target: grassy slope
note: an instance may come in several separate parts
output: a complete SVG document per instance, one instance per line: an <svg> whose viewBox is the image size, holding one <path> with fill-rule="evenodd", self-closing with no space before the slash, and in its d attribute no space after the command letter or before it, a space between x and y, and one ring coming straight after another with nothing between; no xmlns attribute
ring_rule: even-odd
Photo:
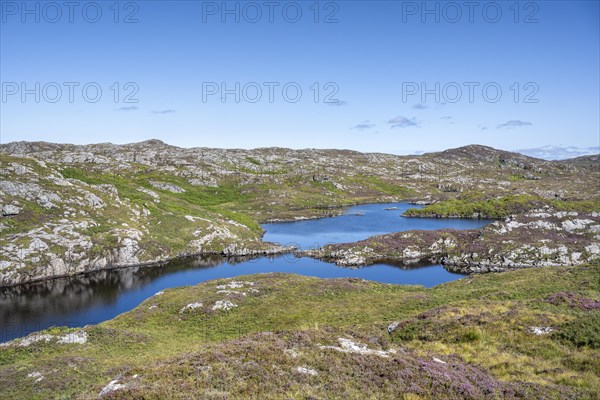
<svg viewBox="0 0 600 400"><path fill-rule="evenodd" d="M403 215L414 217L458 217L469 218L473 217L486 218L503 218L509 215L525 213L533 209L549 206L557 211L574 211L587 212L600 211L600 202L593 200L580 200L576 201L552 200L544 199L538 196L530 195L514 195L495 198L490 198L480 193L470 192L460 196L455 199L449 199L428 205L421 209L412 208L407 210Z"/></svg>
<svg viewBox="0 0 600 400"><path fill-rule="evenodd" d="M262 231L258 223L244 215L235 212L228 209L231 204L243 204L249 200L249 196L244 196L234 184L225 182L217 188L200 187L191 185L183 179L168 175L158 173L140 168L129 176L125 177L114 174L99 174L92 170L81 168L70 167L62 169L62 174L67 177L77 179L90 184L113 184L117 189L120 196L149 209L156 218L153 231L168 230L157 238L162 243L168 244L174 237L173 232L168 231L169 221L184 215L198 215L213 218L217 215L234 220L247 226L256 234ZM157 189L150 184L152 180L171 183L184 189L186 193L175 193ZM138 190L140 188L145 188L161 194L161 203L155 204L152 197ZM166 223L166 226L158 226Z"/></svg>
<svg viewBox="0 0 600 400"><path fill-rule="evenodd" d="M247 292L247 296L218 294L216 286L231 280L210 281L196 286L171 289L142 303L138 308L99 325L85 328L90 338L87 344L59 344L39 342L27 347L0 347L0 398L94 398L109 381L116 379L129 386L112 394L117 398L308 398L483 398L593 398L600 393L600 308L600 264L576 267L544 268L470 277L430 289L413 286L388 285L353 279L326 280L282 274L255 275L236 279L256 283L238 290ZM348 337L373 349L399 349L387 358L374 355L360 355L321 349L317 345L337 345L337 337ZM226 298L239 306L228 311L211 311L214 302ZM551 326L557 330L551 335L537 336L528 332L530 326ZM186 304L201 301L204 306L190 312L179 313ZM294 372L299 365L316 370L316 376ZM36 370L45 377L39 383L26 376ZM390 336L386 329L393 320L401 323ZM432 356L445 360L447 364L432 362ZM61 327L50 333L65 333Z"/></svg>

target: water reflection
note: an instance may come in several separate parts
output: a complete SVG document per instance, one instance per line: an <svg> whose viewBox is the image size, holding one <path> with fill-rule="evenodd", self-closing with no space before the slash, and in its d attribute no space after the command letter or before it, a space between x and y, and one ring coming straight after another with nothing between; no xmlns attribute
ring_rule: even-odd
<svg viewBox="0 0 600 400"><path fill-rule="evenodd" d="M428 264L396 265L384 263L358 269L341 268L336 265L308 258L297 258L291 254L270 258L225 258L218 255L197 257L177 260L158 267L134 267L96 272L78 276L0 289L0 342L22 336L52 326L80 326L102 322L134 308L156 292L167 288L188 285L194 285L207 280L270 272L294 273L325 278L352 277L397 284L415 284L431 286L460 278L458 274L450 273L432 262ZM316 248L324 244L359 240L377 234L417 229L434 229L445 228L468 229L484 225L490 221L411 218L402 218L398 215L410 206L404 203L362 205L349 208L344 215L332 218L264 225L266 232L264 240L296 245L301 248Z"/></svg>
<svg viewBox="0 0 600 400"><path fill-rule="evenodd" d="M376 235L417 229L422 230L432 230L448 228L459 229L476 229L488 224L491 220L439 218L411 218L401 217L401 213L412 207L420 208L423 206L417 206L404 203L389 203L385 204L368 204L348 208L341 216L312 220L266 224L262 226L266 231L263 240L288 245L294 245L302 249L314 249L330 243L354 242Z"/></svg>
<svg viewBox="0 0 600 400"><path fill-rule="evenodd" d="M354 277L395 284L419 284L430 286L460 278L461 275L448 272L438 265L426 264L399 265L379 264L359 269L340 268L332 264L308 258L297 258L292 255L254 258L227 258L216 255L188 258L174 261L159 267L132 267L105 271L0 289L0 341L5 341L52 326L82 326L107 320L134 308L153 294L166 288L196 284L207 280L253 274L275 272L292 273L325 278Z"/></svg>

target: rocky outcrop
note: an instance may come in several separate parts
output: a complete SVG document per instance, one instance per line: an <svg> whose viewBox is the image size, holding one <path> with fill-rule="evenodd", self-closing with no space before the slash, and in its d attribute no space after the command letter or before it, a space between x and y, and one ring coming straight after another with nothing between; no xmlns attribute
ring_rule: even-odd
<svg viewBox="0 0 600 400"><path fill-rule="evenodd" d="M291 250L260 242L262 231L257 221L316 218L336 214L340 207L349 204L406 200L430 203L471 191L486 193L557 193L566 200L576 192L578 200L596 199L598 194L593 176L599 160L554 163L480 146L473 146L417 156L370 154L341 150L298 150L271 148L249 150L231 149L183 148L170 146L156 139L122 146L106 143L80 146L65 144L19 142L0 144L0 286L114 267L158 262L184 255L199 254L223 254L229 256L246 256ZM392 256L405 260L444 256L454 244L451 235L445 233L423 238L423 243L404 246L401 253ZM358 265L380 256L381 249L368 250L368 246L355 254L336 255L340 263ZM586 222L573 221L563 229L576 229ZM469 260L449 257L448 262L463 265ZM581 251L583 257L597 248Z"/></svg>
<svg viewBox="0 0 600 400"><path fill-rule="evenodd" d="M579 265L600 258L600 213L557 212L551 213L540 209L540 211L508 218L504 221L495 222L482 229L480 237L472 243L466 243L460 253L450 254L441 261L448 270L467 273L489 272L531 267L571 265Z"/></svg>
<svg viewBox="0 0 600 400"><path fill-rule="evenodd" d="M578 265L600 258L600 213L554 212L540 210L528 214L510 217L503 221L496 221L478 230L461 231L451 230L427 231L412 231L376 236L356 243L329 245L317 250L304 252L304 254L321 259L332 261L341 266L359 267L382 261L394 261L406 263L427 260L439 261L450 271L465 273L493 272L521 268L545 266Z"/></svg>
<svg viewBox="0 0 600 400"><path fill-rule="evenodd" d="M194 254L220 254L228 256L247 256L261 254L278 254L292 249L260 242L260 231L234 220L230 215L226 218L218 213L190 205L189 209L181 209L182 200L172 197L186 192L177 185L150 180L147 182L161 190L161 194L133 183L130 187L123 185L121 176L113 178L115 184L97 183L99 175L81 176L83 169L77 170L49 166L46 162L29 158L8 162L0 160L3 178L0 182L0 203L2 212L0 218L0 286L7 286L56 277L74 275L111 268L162 263L170 259ZM98 160L84 157L90 163ZM102 170L108 167L103 163Z"/></svg>
<svg viewBox="0 0 600 400"><path fill-rule="evenodd" d="M6 217L7 216L11 216L18 215L21 210L21 208L11 204L10 205L6 205L1 207L2 211L2 216Z"/></svg>
<svg viewBox="0 0 600 400"><path fill-rule="evenodd" d="M306 251L302 254L329 261L334 261L337 265L347 267L360 267L378 262L391 261L408 264L426 260L437 260L456 249L464 243L475 240L479 232L472 230L461 231L448 229L435 231L410 231L376 236L354 243L329 245L319 249Z"/></svg>
<svg viewBox="0 0 600 400"><path fill-rule="evenodd" d="M178 186L170 183L163 182L159 182L150 180L149 183L154 187L158 189L168 191L174 193L185 193L186 191Z"/></svg>

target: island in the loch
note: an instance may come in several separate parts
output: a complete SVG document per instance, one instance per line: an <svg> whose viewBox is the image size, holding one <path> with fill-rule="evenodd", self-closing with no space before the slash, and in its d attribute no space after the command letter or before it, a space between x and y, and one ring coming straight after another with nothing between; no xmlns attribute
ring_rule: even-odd
<svg viewBox="0 0 600 400"><path fill-rule="evenodd" d="M209 399L322 398L364 398L366 393L378 393L378 398L435 399L595 399L600 392L600 156L589 156L561 161L548 161L477 145L414 156L363 153L341 150L295 150L276 148L246 150L173 147L157 140L125 145L97 144L84 146L41 142L17 142L0 145L0 285L14 289L34 282L115 268L148 265L157 268L170 260L193 255L240 257L283 254L316 258L354 269L380 262L411 263L428 261L441 264L450 271L473 275L430 288L384 284L353 278L326 279L274 273L208 281L195 286L171 288L155 294L130 311L100 324L76 328L54 327L0 344L0 398L205 398ZM416 204L401 214L396 207L386 207L399 218L459 218L492 219L491 223L476 229L413 230L373 236L357 242L332 244L309 250L263 241L263 223L339 216L347 205L401 202Z"/></svg>

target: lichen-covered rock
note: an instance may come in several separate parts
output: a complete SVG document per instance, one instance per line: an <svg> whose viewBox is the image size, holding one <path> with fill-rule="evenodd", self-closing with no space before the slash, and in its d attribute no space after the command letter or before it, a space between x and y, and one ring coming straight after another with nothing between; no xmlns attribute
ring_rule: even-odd
<svg viewBox="0 0 600 400"><path fill-rule="evenodd" d="M213 311L222 310L229 310L233 308L237 307L237 305L227 300L220 300L216 301L212 308Z"/></svg>
<svg viewBox="0 0 600 400"><path fill-rule="evenodd" d="M341 266L361 266L387 260L392 260L406 263L411 261L436 260L452 271L466 273L496 272L511 269L544 266L577 265L600 258L600 243L597 236L597 227L600 222L600 217L594 213L581 213L569 212L547 213L535 212L529 214L513 216L503 221L496 221L478 230L459 231L455 230L421 231L411 231L377 236L355 243L329 245L317 250L304 252L304 254L332 261Z"/></svg>
<svg viewBox="0 0 600 400"><path fill-rule="evenodd" d="M18 215L22 208L15 206L17 205L8 204L10 205L6 205L2 206L2 215L6 217L7 216L11 216Z"/></svg>
<svg viewBox="0 0 600 400"><path fill-rule="evenodd" d="M168 191L174 193L186 193L185 189L173 184L164 182L150 181L149 183L154 187L158 189Z"/></svg>

